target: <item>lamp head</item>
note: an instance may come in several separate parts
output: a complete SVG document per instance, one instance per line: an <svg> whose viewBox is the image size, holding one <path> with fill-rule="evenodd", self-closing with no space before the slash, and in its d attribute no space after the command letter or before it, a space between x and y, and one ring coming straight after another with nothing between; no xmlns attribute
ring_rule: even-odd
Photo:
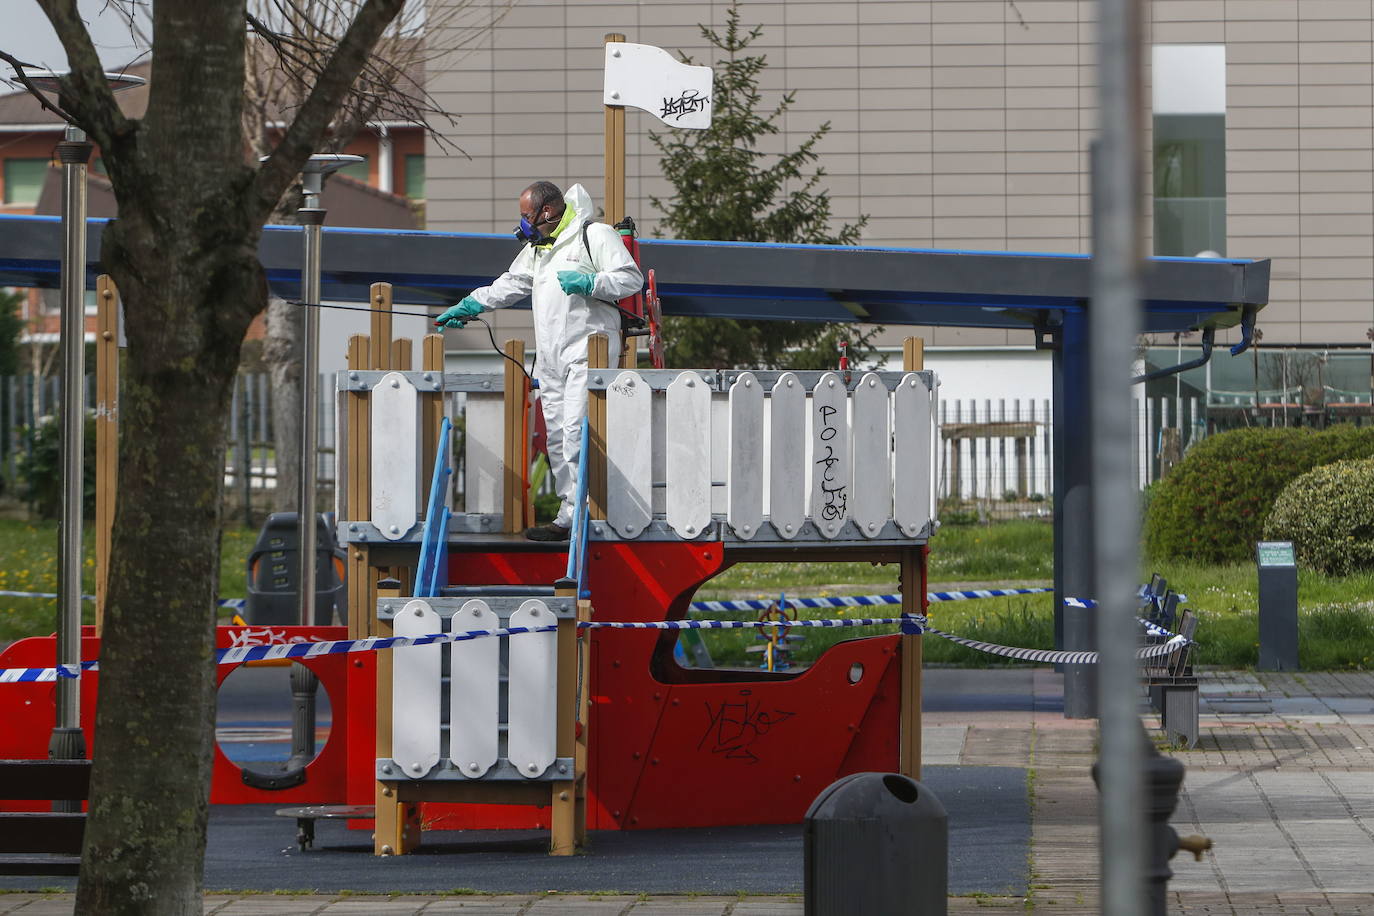
<svg viewBox="0 0 1374 916"><path fill-rule="evenodd" d="M318 197L322 190L323 182L325 177L347 166L366 161L365 157L348 154L312 154L302 168L303 190L306 195Z"/></svg>
<svg viewBox="0 0 1374 916"><path fill-rule="evenodd" d="M60 79L68 75L70 71L55 71L46 69L24 68L23 75L37 88L43 91L56 94L60 91ZM106 72L104 74L107 84L113 92L146 84L145 78L124 73Z"/></svg>

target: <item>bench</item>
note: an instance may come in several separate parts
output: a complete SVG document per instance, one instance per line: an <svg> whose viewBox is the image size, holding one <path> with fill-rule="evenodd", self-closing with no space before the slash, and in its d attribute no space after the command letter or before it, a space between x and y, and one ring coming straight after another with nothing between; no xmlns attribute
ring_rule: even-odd
<svg viewBox="0 0 1374 916"><path fill-rule="evenodd" d="M1167 588L1167 582L1155 575L1146 593L1147 609L1146 619L1164 629L1177 633L1189 641L1172 653L1148 660L1142 670L1150 704L1160 715L1162 729L1170 742L1188 748L1196 747L1199 739L1199 697L1198 682L1192 667L1192 643L1197 625L1197 617L1191 610L1178 611L1180 596ZM1147 645L1166 642L1168 637L1147 637Z"/></svg>
<svg viewBox="0 0 1374 916"><path fill-rule="evenodd" d="M0 875L76 875L79 870L86 815L80 810L89 793L90 760L46 760L0 760L0 798L13 800L66 802L72 811L0 812Z"/></svg>

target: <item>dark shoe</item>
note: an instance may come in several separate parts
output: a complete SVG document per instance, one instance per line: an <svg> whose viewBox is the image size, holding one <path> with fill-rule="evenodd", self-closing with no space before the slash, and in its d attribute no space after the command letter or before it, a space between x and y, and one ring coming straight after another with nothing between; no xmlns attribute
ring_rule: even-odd
<svg viewBox="0 0 1374 916"><path fill-rule="evenodd" d="M526 539L543 542L558 542L570 540L570 529L551 522L545 525L530 527L524 530L523 535Z"/></svg>

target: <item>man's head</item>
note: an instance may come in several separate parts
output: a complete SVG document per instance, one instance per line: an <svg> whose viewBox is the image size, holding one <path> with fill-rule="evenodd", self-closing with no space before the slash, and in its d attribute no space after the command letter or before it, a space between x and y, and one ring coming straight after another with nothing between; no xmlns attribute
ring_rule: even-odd
<svg viewBox="0 0 1374 916"><path fill-rule="evenodd" d="M516 232L517 237L528 242L537 243L546 239L545 229L557 225L562 217L566 206L561 190L554 184L548 181L542 180L533 183L524 190L519 199L520 225Z"/></svg>

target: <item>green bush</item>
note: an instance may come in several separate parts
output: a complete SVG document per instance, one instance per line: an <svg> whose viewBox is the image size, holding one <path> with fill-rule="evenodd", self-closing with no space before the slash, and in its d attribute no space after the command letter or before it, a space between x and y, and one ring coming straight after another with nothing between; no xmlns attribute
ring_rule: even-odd
<svg viewBox="0 0 1374 916"><path fill-rule="evenodd" d="M1318 467L1296 478L1278 496L1264 527L1265 538L1293 541L1301 564L1331 575L1344 575L1374 567L1374 460L1348 460Z"/></svg>
<svg viewBox="0 0 1374 916"><path fill-rule="evenodd" d="M25 445L17 463L18 476L22 484L24 497L44 519L56 519L61 512L62 476L60 445L61 427L57 416L42 417L35 425L24 429ZM93 413L87 412L84 423L83 500L83 514L88 517L94 517L95 493L95 425Z"/></svg>
<svg viewBox="0 0 1374 916"><path fill-rule="evenodd" d="M1334 461L1374 457L1374 430L1345 425L1319 432L1306 429L1256 428L1232 431L1211 436L1191 448L1182 462L1156 488L1150 499L1145 526L1145 552L1152 561L1183 559L1199 562L1243 562L1252 558L1254 542L1262 538L1263 524L1281 490L1301 474Z"/></svg>

